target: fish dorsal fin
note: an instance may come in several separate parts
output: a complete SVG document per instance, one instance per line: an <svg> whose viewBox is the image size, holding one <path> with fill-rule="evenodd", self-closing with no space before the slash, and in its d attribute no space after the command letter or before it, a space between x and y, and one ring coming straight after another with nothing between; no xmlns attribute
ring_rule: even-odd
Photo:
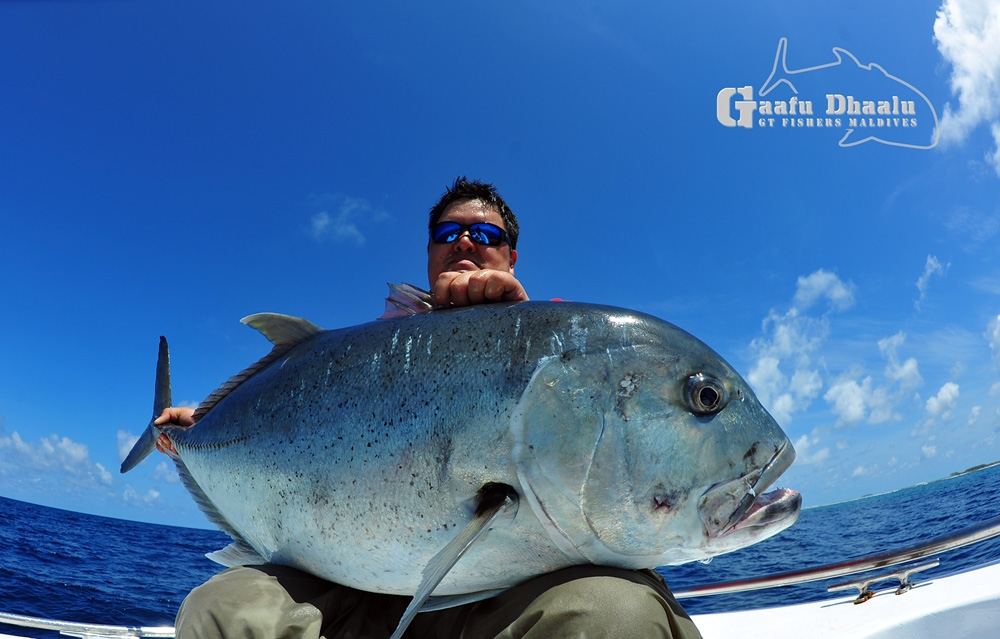
<svg viewBox="0 0 1000 639"><path fill-rule="evenodd" d="M408 316L431 311L433 307L429 292L413 285L405 283L394 284L388 282L389 294L386 298L384 313L377 319L388 319Z"/></svg>
<svg viewBox="0 0 1000 639"><path fill-rule="evenodd" d="M274 313L261 313L244 317L241 322L258 330L268 338L275 346L267 355L232 377L214 391L200 403L192 416L196 422L237 387L272 362L289 351L294 346L320 332L322 330L305 319Z"/></svg>
<svg viewBox="0 0 1000 639"><path fill-rule="evenodd" d="M276 346L292 346L320 332L321 329L305 319L276 313L259 313L244 317L240 322L258 330L270 341Z"/></svg>
<svg viewBox="0 0 1000 639"><path fill-rule="evenodd" d="M511 508L516 508L518 497L516 491L507 484L489 483L481 488L477 497L477 505L475 515L463 529L431 559L423 571L421 581L412 599L390 639L401 639L407 627L421 610L433 591L470 547L485 533L502 512Z"/></svg>

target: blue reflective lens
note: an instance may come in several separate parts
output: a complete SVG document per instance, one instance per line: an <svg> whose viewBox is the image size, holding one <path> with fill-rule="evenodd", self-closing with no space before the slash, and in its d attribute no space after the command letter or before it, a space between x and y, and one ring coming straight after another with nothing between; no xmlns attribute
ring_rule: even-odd
<svg viewBox="0 0 1000 639"><path fill-rule="evenodd" d="M502 228L490 223L477 223L469 225L464 225L454 222L447 221L436 224L431 231L431 237L434 242L449 244L455 242L467 231L471 240L479 245L490 246L497 246L508 241L506 232Z"/></svg>

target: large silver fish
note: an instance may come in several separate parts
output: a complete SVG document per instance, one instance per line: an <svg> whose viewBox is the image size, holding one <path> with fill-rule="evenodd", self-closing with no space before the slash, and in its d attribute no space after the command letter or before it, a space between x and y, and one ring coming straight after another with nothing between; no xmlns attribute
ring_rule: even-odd
<svg viewBox="0 0 1000 639"><path fill-rule="evenodd" d="M795 490L761 494L794 460L793 446L744 381L720 356L683 330L654 317L622 309L579 303L525 302L431 312L326 332L293 317L265 314L244 319L276 343L272 354L213 394L197 412L198 422L189 429L166 429L182 478L207 514L237 541L219 556L224 563L266 561L294 566L335 582L370 591L413 595L420 586L438 596L495 590L569 565L591 563L639 569L702 559L754 543L794 523L801 501ZM123 473L148 453L161 430L151 425L123 465ZM163 343L154 416L170 401L165 347Z"/></svg>

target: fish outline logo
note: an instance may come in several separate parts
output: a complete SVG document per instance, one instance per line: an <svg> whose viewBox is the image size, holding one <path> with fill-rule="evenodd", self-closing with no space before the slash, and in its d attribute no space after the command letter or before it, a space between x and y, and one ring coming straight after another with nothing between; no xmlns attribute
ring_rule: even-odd
<svg viewBox="0 0 1000 639"><path fill-rule="evenodd" d="M939 122L936 110L925 94L911 84L900 78L891 74L880 65L873 62L864 64L851 52L841 47L833 47L832 52L837 60L827 63L793 70L788 68L787 61L788 37L784 36L779 39L771 72L759 90L759 96L763 98L781 84L785 85L797 96L799 92L789 76L815 72L842 66L846 57L862 70L870 72L875 71L882 73L884 77L900 84L919 96L928 107L934 123L930 144L922 145L887 140L872 134L862 139L848 141L855 131L854 127L848 128L838 142L838 147L849 148L872 141L891 146L924 150L936 147L940 137Z"/></svg>

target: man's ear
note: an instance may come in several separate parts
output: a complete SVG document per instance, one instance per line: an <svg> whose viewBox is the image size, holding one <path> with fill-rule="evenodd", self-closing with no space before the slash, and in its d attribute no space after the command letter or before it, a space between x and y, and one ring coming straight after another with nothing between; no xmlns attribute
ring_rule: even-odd
<svg viewBox="0 0 1000 639"><path fill-rule="evenodd" d="M513 273L514 267L517 260L518 255L516 250L511 249L510 254L510 264L509 269L511 273Z"/></svg>

